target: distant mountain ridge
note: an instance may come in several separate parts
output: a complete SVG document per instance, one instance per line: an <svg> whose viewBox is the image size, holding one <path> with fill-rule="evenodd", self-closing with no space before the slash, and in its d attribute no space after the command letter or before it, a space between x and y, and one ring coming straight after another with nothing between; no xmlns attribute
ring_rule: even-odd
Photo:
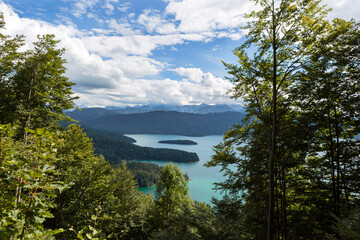
<svg viewBox="0 0 360 240"><path fill-rule="evenodd" d="M202 114L178 112L174 111L158 111L142 113L126 114L117 113L106 109L94 108L88 108L81 111L77 110L66 113L72 118L80 122L81 125L94 129L117 132L123 134L159 134L176 135L195 136L218 135L222 135L233 125L240 122L244 116L244 114L240 112L227 112Z"/></svg>
<svg viewBox="0 0 360 240"><path fill-rule="evenodd" d="M221 112L233 111L238 112L243 112L243 105L237 105L217 104L213 105L203 104L198 105L145 105L129 106L123 107L109 106L105 107L105 109L124 114L141 113L156 111L174 111L188 113L194 113L203 114Z"/></svg>

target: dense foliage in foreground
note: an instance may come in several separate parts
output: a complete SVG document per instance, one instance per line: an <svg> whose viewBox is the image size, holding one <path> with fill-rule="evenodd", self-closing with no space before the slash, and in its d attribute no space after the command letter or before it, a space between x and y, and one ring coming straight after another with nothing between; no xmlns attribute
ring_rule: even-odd
<svg viewBox="0 0 360 240"><path fill-rule="evenodd" d="M219 183L218 188L229 191L228 197L216 205L239 209L238 217L228 224L236 225L240 238L251 239L360 239L359 224L354 216L359 219L360 195L360 142L356 137L360 132L360 25L354 21L335 19L331 22L327 20L327 10L319 5L321 1L273 0L258 0L262 10L252 12L249 16L250 20L246 28L248 32L246 41L233 51L239 60L237 64L224 63L234 85L231 96L244 100L246 107L246 117L236 128L227 132L223 142L215 148L216 153L208 166L221 166L228 177L226 181Z"/></svg>
<svg viewBox="0 0 360 240"><path fill-rule="evenodd" d="M70 125L66 128L60 127L59 122L68 120L62 111L74 107L71 88L73 84L63 75L65 70L63 66L64 61L61 57L63 51L56 48L57 43L52 35L43 36L34 44L35 48L24 53L19 50L23 43L22 37L12 38L8 36L1 35L0 67L0 96L1 100L0 113L0 239L157 239L172 233L196 235L198 231L196 227L186 226L186 231L180 230L173 224L177 221L183 222L180 217L188 211L194 215L197 209L212 214L208 205L196 203L189 198L187 184L184 175L177 166L166 166L159 173L157 168L151 168L159 174L158 189L155 200L150 196L146 196L137 190L138 186L132 174L124 164L114 168L103 158L95 154L92 140L76 125ZM128 163L135 173L139 163ZM1 15L0 27L4 26ZM120 137L111 134L107 137Z"/></svg>

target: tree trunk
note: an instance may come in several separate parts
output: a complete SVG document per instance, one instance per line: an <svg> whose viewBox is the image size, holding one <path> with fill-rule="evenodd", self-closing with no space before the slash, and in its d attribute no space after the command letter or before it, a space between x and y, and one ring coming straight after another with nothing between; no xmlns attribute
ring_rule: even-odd
<svg viewBox="0 0 360 240"><path fill-rule="evenodd" d="M336 187L337 209L336 214L339 218L340 216L340 205L341 207L340 200L341 191L340 178L341 171L340 166L340 131L338 121L338 117L336 106L334 106L335 114L335 125L336 143Z"/></svg>
<svg viewBox="0 0 360 240"><path fill-rule="evenodd" d="M332 131L333 131L332 126L331 116L331 112L332 111L328 110L328 117L329 131L329 135L330 153L331 171L331 179L332 187L333 205L333 212L337 217L337 196L335 174L335 166L334 145Z"/></svg>
<svg viewBox="0 0 360 240"><path fill-rule="evenodd" d="M273 87L272 98L272 131L270 144L269 155L269 162L268 160L269 168L269 197L268 230L268 240L273 240L274 226L274 169L276 146L277 120L277 75L276 73L277 69L276 46L276 34L275 17L274 0L272 2L272 21L273 25L272 34L273 64L272 89Z"/></svg>

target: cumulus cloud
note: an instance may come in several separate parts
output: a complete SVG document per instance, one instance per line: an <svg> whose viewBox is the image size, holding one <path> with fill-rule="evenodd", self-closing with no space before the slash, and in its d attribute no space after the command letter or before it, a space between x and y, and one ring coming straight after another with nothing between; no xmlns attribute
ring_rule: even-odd
<svg viewBox="0 0 360 240"><path fill-rule="evenodd" d="M199 68L186 68L178 66L171 66L167 63L153 58L154 50L166 47L173 50L182 49L173 47L192 42L208 42L216 38L229 38L236 41L241 38L242 34L237 27L244 23L243 14L253 9L252 2L245 0L164 0L166 7L164 13L157 10L145 10L138 15L134 13L123 13L127 15L122 19L111 17L100 18L92 11L99 6L110 15L115 11L127 12L131 7L131 3L117 0L68 0L71 4L68 10L74 15L80 18L84 16L95 19L108 28L95 26L90 30L82 30L76 27L66 15L62 15L63 24L52 24L42 21L20 17L7 5L0 0L0 11L4 13L5 20L7 24L5 33L11 35L22 34L26 36L26 48L30 49L38 34L55 34L57 39L61 40L60 46L66 49L65 57L68 61L66 73L70 80L77 84L74 89L81 98L77 103L92 106L99 106L144 103L161 103L184 104L211 103L227 103L231 101L225 93L232 87L231 83L208 72L204 72ZM331 16L348 18L355 17L360 10L360 6L353 1L347 0L324 0L335 9ZM178 79L162 79L159 74L167 71L178 73ZM65 10L60 14L65 14Z"/></svg>
<svg viewBox="0 0 360 240"><path fill-rule="evenodd" d="M106 14L111 15L113 13L114 9L115 9L114 4L117 4L118 2L118 0L106 0L104 3L103 8L107 9L106 10Z"/></svg>
<svg viewBox="0 0 360 240"><path fill-rule="evenodd" d="M136 30L134 30L132 26L129 22L125 21L117 21L117 20L112 18L112 19L106 21L109 27L109 28L113 29L114 32L120 34L124 36L128 35L132 35L139 34L140 32Z"/></svg>
<svg viewBox="0 0 360 240"><path fill-rule="evenodd" d="M360 6L359 1L353 0L323 0L322 3L333 9L328 16L332 19L333 18L341 18L346 20L355 19L359 20L359 18Z"/></svg>
<svg viewBox="0 0 360 240"><path fill-rule="evenodd" d="M166 13L174 15L175 19L180 22L178 27L179 31L188 33L193 32L212 31L221 29L238 28L244 21L243 14L251 11L249 10L254 9L253 2L244 0L214 0L210 1L206 0L199 0L195 1L189 0L184 0L180 1L174 0L167 0L168 4L166 8Z"/></svg>
<svg viewBox="0 0 360 240"><path fill-rule="evenodd" d="M114 102L120 102L125 105L126 104L142 103L145 104L151 103L166 104L196 104L205 103L209 104L218 103L235 103L224 94L233 86L230 83L220 78L217 78L210 73L202 73L201 81L197 83L186 81L177 81L169 79L161 80L152 80L140 79L127 83L122 84L121 91L117 89L92 89L88 91L84 91L80 93L81 100L78 103L93 106L101 106L114 104Z"/></svg>
<svg viewBox="0 0 360 240"><path fill-rule="evenodd" d="M187 77L185 79L185 81L188 80L192 82L199 83L201 82L204 75L204 74L200 68L189 68L179 67L181 68L172 69L170 70L174 71L181 76Z"/></svg>
<svg viewBox="0 0 360 240"><path fill-rule="evenodd" d="M73 2L71 12L73 15L77 17L81 17L82 15L86 14L89 9L91 9L97 4L99 0L75 0L71 1Z"/></svg>
<svg viewBox="0 0 360 240"><path fill-rule="evenodd" d="M31 42L36 41L37 34L44 34L53 33L61 41L60 46L66 49L67 69L67 75L69 79L77 84L74 89L77 95L82 98L77 103L93 106L98 106L141 103L171 103L175 104L208 103L224 102L229 101L225 93L231 86L228 82L209 73L204 73L199 69L192 69L178 68L173 70L186 79L182 81L170 79L157 79L157 75L168 67L167 62L161 62L151 58L152 50L164 46L171 46L189 41L201 41L212 36L211 33L202 33L159 35L144 35L106 36L104 31L99 35L93 35L96 30L94 29L92 34L82 31L71 25L55 25L40 21L26 18L21 18L6 4L0 2L0 11L4 13L5 20L7 24L6 33L11 35L22 34L26 36L26 47L31 49ZM146 79L149 75L154 76L152 80Z"/></svg>
<svg viewBox="0 0 360 240"><path fill-rule="evenodd" d="M117 8L118 10L122 12L126 12L130 9L132 4L129 2L125 2L120 4L119 4Z"/></svg>
<svg viewBox="0 0 360 240"><path fill-rule="evenodd" d="M177 33L178 31L175 24L168 20L165 15L157 11L146 9L138 18L138 23L144 26L146 30L150 33L169 34Z"/></svg>
<svg viewBox="0 0 360 240"><path fill-rule="evenodd" d="M208 35L207 38L201 38L201 40L208 41L214 38L218 38L227 37L237 41L243 35L238 27L245 22L243 14L254 8L252 2L245 0L229 0L225 1L221 0L197 0L199 1L185 0L181 1L175 0L166 0L167 5L164 12L161 12L157 10L149 9L144 10L142 14L139 15L137 23L144 27L148 33L165 34L165 35L172 34L184 34L188 36L203 36Z"/></svg>

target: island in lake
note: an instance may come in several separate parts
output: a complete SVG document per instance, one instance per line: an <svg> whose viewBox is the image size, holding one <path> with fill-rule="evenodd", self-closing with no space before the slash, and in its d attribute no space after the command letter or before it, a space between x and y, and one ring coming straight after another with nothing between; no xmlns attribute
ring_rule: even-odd
<svg viewBox="0 0 360 240"><path fill-rule="evenodd" d="M197 145L197 142L195 142L191 140L160 140L162 141L158 141L158 143L171 144L187 145Z"/></svg>

